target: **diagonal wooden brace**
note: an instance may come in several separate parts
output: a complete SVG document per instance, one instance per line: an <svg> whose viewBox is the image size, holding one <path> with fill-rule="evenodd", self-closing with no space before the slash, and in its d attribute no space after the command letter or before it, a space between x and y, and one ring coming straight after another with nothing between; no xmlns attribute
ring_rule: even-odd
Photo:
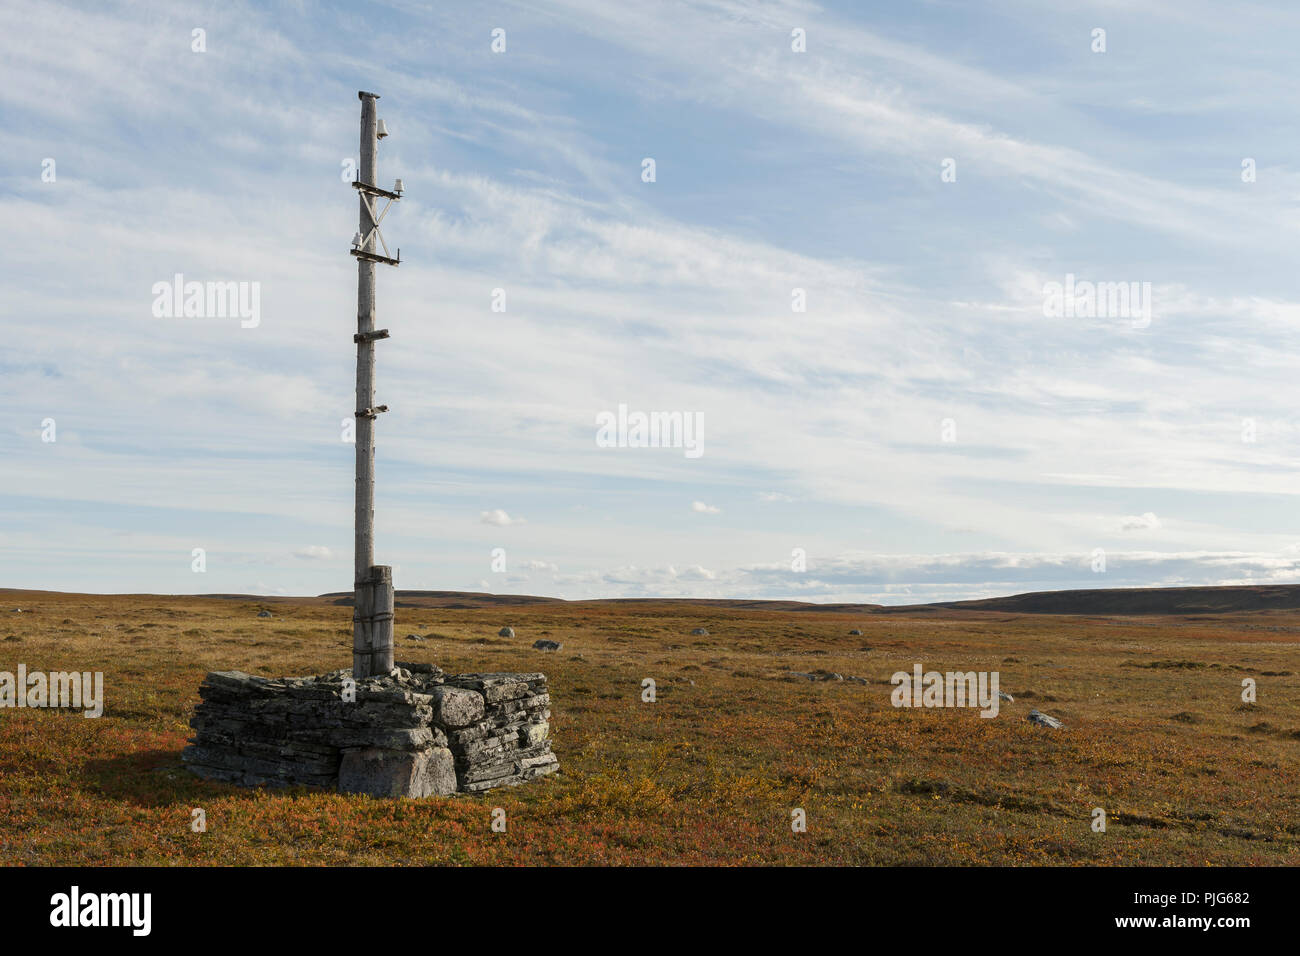
<svg viewBox="0 0 1300 956"><path fill-rule="evenodd" d="M391 255L379 227L390 208L394 200L391 198L380 214L376 216L372 195L364 190L361 194L361 198L366 207L372 226L362 240L360 247L364 250L368 248L372 236L378 239L386 255Z"/></svg>

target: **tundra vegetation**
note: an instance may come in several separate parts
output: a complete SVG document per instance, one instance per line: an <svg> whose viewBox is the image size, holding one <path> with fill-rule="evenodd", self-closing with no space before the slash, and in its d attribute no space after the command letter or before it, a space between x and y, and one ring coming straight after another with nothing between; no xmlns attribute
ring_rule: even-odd
<svg viewBox="0 0 1300 956"><path fill-rule="evenodd" d="M10 709L0 712L0 857L6 864L379 864L937 864L1300 864L1300 611L1270 610L1227 614L1082 616L951 610L888 613L785 610L678 602L544 602L496 606L471 599L399 599L396 658L436 664L450 672L546 671L553 696L551 727L562 773L530 784L475 796L386 801L307 790L247 790L194 778L179 761L204 673L233 668L267 676L316 674L350 665L351 610L325 598L283 600L1 592L7 605L0 621L0 670L104 671L104 714L95 720L73 711ZM969 708L894 708L889 676L920 661L938 671L996 671L1011 697L992 720ZM1035 707L1063 721L1063 731L1033 726L1024 718ZM788 676L795 673L865 677L867 683ZM1244 678L1256 680L1257 702L1242 702ZM807 832L791 831L795 808L806 812ZM1105 809L1106 832L1091 829L1098 807ZM643 701L643 679L655 680L654 702ZM204 833L191 828L194 809L203 809ZM560 651L536 651L537 640L558 641ZM498 636L507 620L517 637Z"/></svg>

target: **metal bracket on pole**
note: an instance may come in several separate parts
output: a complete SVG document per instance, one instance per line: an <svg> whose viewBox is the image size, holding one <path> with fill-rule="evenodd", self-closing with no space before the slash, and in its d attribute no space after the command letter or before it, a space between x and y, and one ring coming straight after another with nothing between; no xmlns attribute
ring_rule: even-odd
<svg viewBox="0 0 1300 956"><path fill-rule="evenodd" d="M382 329L369 332L359 333L354 334L353 341L357 343L380 340L389 338L390 334L388 329Z"/></svg>

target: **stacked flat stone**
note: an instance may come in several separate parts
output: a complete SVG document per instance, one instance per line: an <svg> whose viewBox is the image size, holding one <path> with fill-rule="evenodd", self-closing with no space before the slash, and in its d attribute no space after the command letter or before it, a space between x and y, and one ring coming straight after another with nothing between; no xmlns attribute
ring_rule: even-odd
<svg viewBox="0 0 1300 956"><path fill-rule="evenodd" d="M490 673L461 675L447 678L444 695L460 690L483 703L481 711L476 706L462 713L464 722L455 727L448 719L444 708L442 725L454 758L460 789L466 792L477 792L525 782L558 769L558 760L552 752L549 736L550 698L546 677L541 673L513 674Z"/></svg>
<svg viewBox="0 0 1300 956"><path fill-rule="evenodd" d="M423 796L480 791L523 782L559 769L549 741L549 694L544 674L480 674L449 676L429 664L398 664L388 676L355 681L355 700L345 700L346 682L353 680L347 669L313 677L269 679L234 671L209 673L200 688L201 700L190 723L196 732L182 756L189 768L199 776L247 786L310 785L375 796Z"/></svg>

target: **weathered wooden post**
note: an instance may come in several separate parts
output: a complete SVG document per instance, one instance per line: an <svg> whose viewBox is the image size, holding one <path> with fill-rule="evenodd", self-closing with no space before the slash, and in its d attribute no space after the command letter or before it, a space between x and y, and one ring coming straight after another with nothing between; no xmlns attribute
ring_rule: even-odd
<svg viewBox="0 0 1300 956"><path fill-rule="evenodd" d="M358 92L362 105L358 180L351 185L358 190L360 207L359 229L350 253L358 259L358 330L354 337L357 348L355 459L356 463L354 575L354 653L353 674L357 679L389 673L393 665L393 617L394 599L390 566L374 566L374 426L377 415L388 410L386 405L375 405L375 341L389 337L388 329L375 330L375 263L380 262L395 266L400 263L400 249L396 258L391 257L378 227L392 203L400 198L401 182L391 191L379 188L376 183L377 140L388 134L376 116L377 93ZM376 216L374 201L378 196L388 199L388 205ZM385 255L376 253L375 239L382 245Z"/></svg>

